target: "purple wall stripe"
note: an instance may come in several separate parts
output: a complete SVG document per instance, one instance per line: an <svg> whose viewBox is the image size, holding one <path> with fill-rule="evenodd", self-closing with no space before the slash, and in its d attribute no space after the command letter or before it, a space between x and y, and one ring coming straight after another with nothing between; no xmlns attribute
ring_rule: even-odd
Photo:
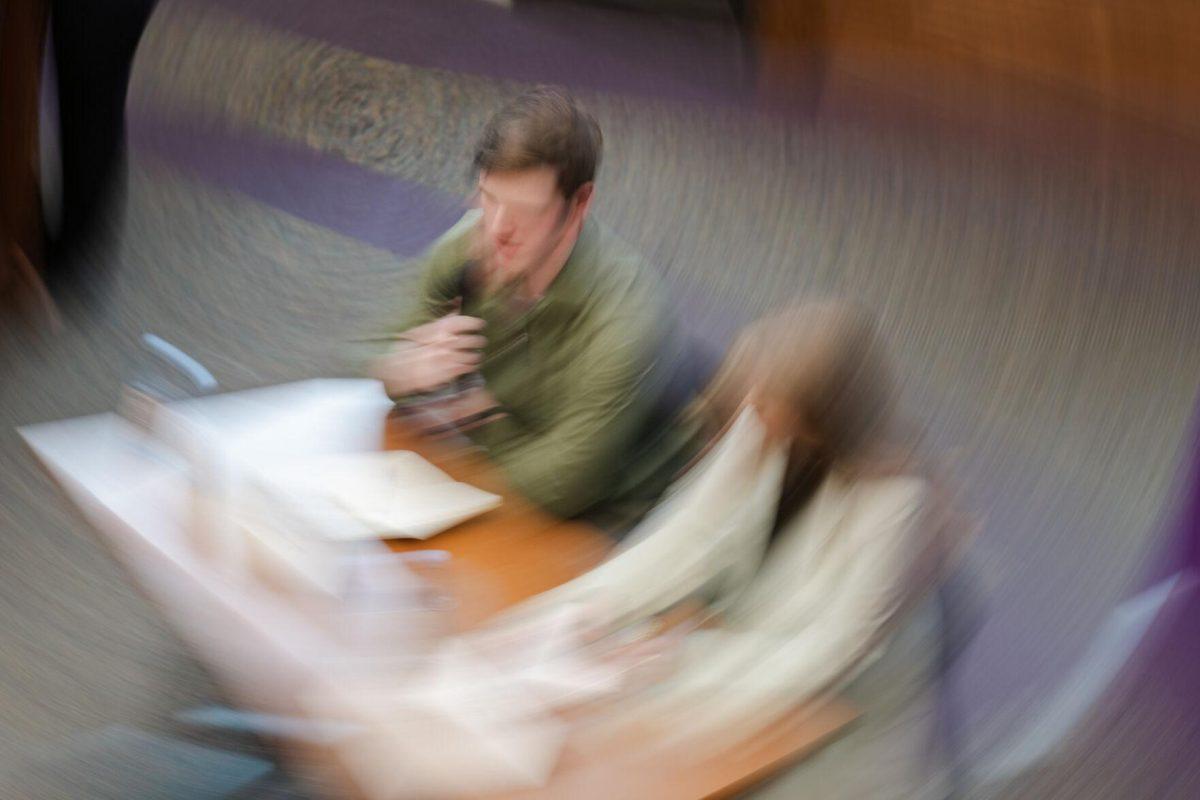
<svg viewBox="0 0 1200 800"><path fill-rule="evenodd" d="M141 117L128 120L130 151L155 155L178 167L194 173L207 182L242 193L298 217L405 257L417 253L460 218L464 208L460 200L423 185L366 169L337 157L299 146L217 128L212 125Z"/></svg>

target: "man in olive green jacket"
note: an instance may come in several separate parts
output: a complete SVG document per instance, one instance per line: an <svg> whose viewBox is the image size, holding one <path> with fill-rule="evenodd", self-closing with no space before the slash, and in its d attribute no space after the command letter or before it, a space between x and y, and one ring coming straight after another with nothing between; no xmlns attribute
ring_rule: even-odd
<svg viewBox="0 0 1200 800"><path fill-rule="evenodd" d="M679 387L682 346L669 321L660 288L637 256L588 216L601 149L601 134L595 120L558 89L538 88L519 97L490 120L475 154L478 206L433 245L426 258L420 287L406 316L388 332L389 349L370 368L396 400L452 391L455 417L473 422L462 429L499 465L516 489L553 513L566 517L587 513L625 522L648 506L693 451L694 427L680 412L691 387Z"/></svg>

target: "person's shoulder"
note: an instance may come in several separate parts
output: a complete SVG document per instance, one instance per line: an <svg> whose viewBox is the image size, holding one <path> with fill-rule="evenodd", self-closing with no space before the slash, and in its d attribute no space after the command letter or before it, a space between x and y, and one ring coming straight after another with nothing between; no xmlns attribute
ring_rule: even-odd
<svg viewBox="0 0 1200 800"><path fill-rule="evenodd" d="M459 239L466 238L480 220L481 216L481 211L476 208L472 208L465 211L463 216L440 238L446 240Z"/></svg>
<svg viewBox="0 0 1200 800"><path fill-rule="evenodd" d="M461 262L469 258L474 240L474 232L479 221L480 213L477 209L470 209L457 222L434 241L427 251L427 258L436 263L450 263Z"/></svg>
<svg viewBox="0 0 1200 800"><path fill-rule="evenodd" d="M636 325L638 319L653 320L660 316L665 305L660 277L639 252L623 238L599 221L590 219L588 252L582 266L590 283L590 289L592 312L633 326L629 331L632 335L640 326Z"/></svg>

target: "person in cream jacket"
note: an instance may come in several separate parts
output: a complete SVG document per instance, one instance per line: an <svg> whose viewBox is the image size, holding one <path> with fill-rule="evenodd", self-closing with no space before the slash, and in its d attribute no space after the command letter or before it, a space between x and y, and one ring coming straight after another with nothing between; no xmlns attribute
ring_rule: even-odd
<svg viewBox="0 0 1200 800"><path fill-rule="evenodd" d="M892 392L874 326L866 315L843 303L806 305L755 324L738 340L707 397L707 414L729 420L710 448L610 559L596 569L525 604L519 615L575 603L585 609L590 628L601 635L631 627L692 598L705 602L717 623L691 632L661 656L672 664L664 679L617 702L597 728L613 736L636 727L666 742L686 742L690 749L728 745L801 706L844 690L880 659L933 586L951 556L952 525L942 491L894 443L891 428Z"/></svg>

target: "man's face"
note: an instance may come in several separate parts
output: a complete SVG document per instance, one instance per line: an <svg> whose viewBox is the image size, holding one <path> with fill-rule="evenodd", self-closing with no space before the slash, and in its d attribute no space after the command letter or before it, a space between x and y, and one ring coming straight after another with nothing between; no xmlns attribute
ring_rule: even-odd
<svg viewBox="0 0 1200 800"><path fill-rule="evenodd" d="M549 167L537 167L526 170L501 172L481 172L478 182L478 202L482 212L482 231L489 267L500 282L509 282L526 275L546 259L573 227L578 209L576 203L569 203L558 190L556 171Z"/></svg>

